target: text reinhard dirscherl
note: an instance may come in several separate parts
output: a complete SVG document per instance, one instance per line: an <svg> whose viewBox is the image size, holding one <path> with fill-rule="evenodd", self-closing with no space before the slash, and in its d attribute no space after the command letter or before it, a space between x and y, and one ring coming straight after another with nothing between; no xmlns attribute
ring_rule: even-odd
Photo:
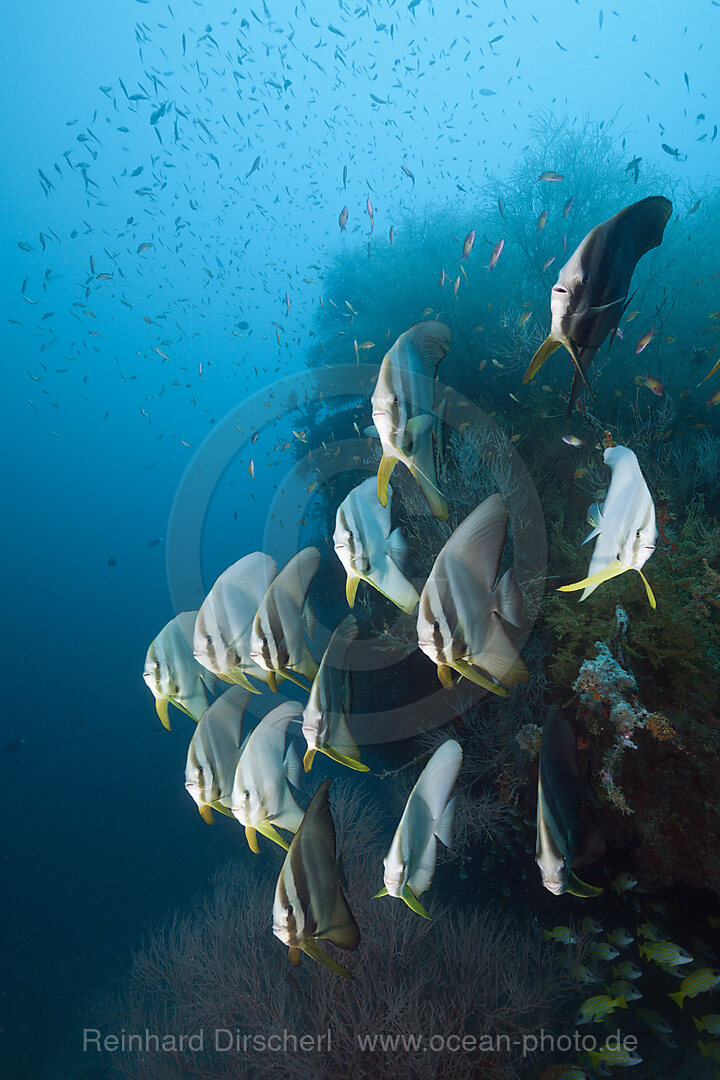
<svg viewBox="0 0 720 1080"><path fill-rule="evenodd" d="M321 1034L298 1034L286 1029L268 1034L243 1032L238 1028L200 1029L193 1033L127 1032L124 1028L118 1033L103 1034L98 1028L84 1028L83 1033L83 1050L113 1053L200 1053L204 1052L229 1053L331 1053L337 1033L329 1029ZM356 1033L353 1037L361 1052L406 1053L423 1052L508 1053L521 1051L523 1057L540 1052L578 1053L584 1051L596 1051L600 1048L637 1050L638 1040L633 1036L623 1036L619 1029L601 1040L590 1033L555 1034L550 1032L527 1033L521 1037L498 1034L477 1035L473 1034L393 1035L385 1033Z"/></svg>

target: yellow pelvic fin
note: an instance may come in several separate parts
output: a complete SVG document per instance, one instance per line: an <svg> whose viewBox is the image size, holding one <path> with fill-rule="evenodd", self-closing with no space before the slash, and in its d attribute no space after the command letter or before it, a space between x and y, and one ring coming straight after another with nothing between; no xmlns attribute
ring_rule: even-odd
<svg viewBox="0 0 720 1080"><path fill-rule="evenodd" d="M198 805L198 808L200 815L207 825L212 825L214 822L214 818L212 809L209 804L204 803Z"/></svg>
<svg viewBox="0 0 720 1080"><path fill-rule="evenodd" d="M583 882L571 871L568 874L567 892L574 896L587 898L599 896L604 892L602 888L589 885Z"/></svg>
<svg viewBox="0 0 720 1080"><path fill-rule="evenodd" d="M300 947L304 953L330 971L345 978L351 978L350 971L339 964L330 957L319 945L314 939L310 939L303 942Z"/></svg>
<svg viewBox="0 0 720 1080"><path fill-rule="evenodd" d="M286 852L289 848L288 843L284 840L271 823L264 821L257 829L267 838L273 841L283 848Z"/></svg>
<svg viewBox="0 0 720 1080"><path fill-rule="evenodd" d="M250 692L257 694L262 693L250 681L245 673L240 668L234 668L229 674L229 679L233 684L241 686Z"/></svg>
<svg viewBox="0 0 720 1080"><path fill-rule="evenodd" d="M407 883L402 890L402 898L408 906L415 912L426 919L431 920L431 916L427 912L419 900L414 894Z"/></svg>
<svg viewBox="0 0 720 1080"><path fill-rule="evenodd" d="M171 731L171 726L169 720L168 713L169 699L165 698L156 698L155 703L156 711L158 716L166 730Z"/></svg>
<svg viewBox="0 0 720 1080"><path fill-rule="evenodd" d="M359 576L352 576L348 575L346 582L346 596L349 607L353 609L357 590L360 580L361 580Z"/></svg>
<svg viewBox="0 0 720 1080"><path fill-rule="evenodd" d="M373 898L378 898L383 897L388 895L388 890L384 885L377 893L373 895Z"/></svg>
<svg viewBox="0 0 720 1080"><path fill-rule="evenodd" d="M272 670L269 670L267 676L267 684L269 688L273 693L277 693L278 688L277 683L277 679L276 672Z"/></svg>
<svg viewBox="0 0 720 1080"><path fill-rule="evenodd" d="M306 683L301 680L296 673L289 668L284 668L281 674L287 679L292 682L305 691L308 692L309 688Z"/></svg>
<svg viewBox="0 0 720 1080"><path fill-rule="evenodd" d="M442 685L446 689L451 689L453 685L452 670L450 666L446 664L438 664L437 667L438 677Z"/></svg>
<svg viewBox="0 0 720 1080"><path fill-rule="evenodd" d="M637 569L637 571L641 577L645 586L646 591L651 608L656 609L656 600L653 592L649 583L644 575L640 569Z"/></svg>
<svg viewBox="0 0 720 1080"><path fill-rule="evenodd" d="M357 771L365 772L369 772L369 767L363 763L358 759L353 758L338 751L328 745L319 749L327 756L338 763L346 766Z"/></svg>
<svg viewBox="0 0 720 1080"><path fill-rule="evenodd" d="M259 847L258 847L256 830L252 827L246 825L245 829L245 833L248 844L250 848L255 854L259 854Z"/></svg>
<svg viewBox="0 0 720 1080"><path fill-rule="evenodd" d="M551 336L548 336L538 349L533 357L529 366L523 378L522 382L523 386L533 378L547 358L560 347L561 342L555 339Z"/></svg>
<svg viewBox="0 0 720 1080"><path fill-rule="evenodd" d="M463 659L457 659L453 665L456 671L470 681L502 697L509 697L509 691L504 687L492 681L484 676L469 662Z"/></svg>
<svg viewBox="0 0 720 1080"><path fill-rule="evenodd" d="M383 454L378 471L377 478L378 497L380 502L384 508L387 504L387 492L389 480L398 459Z"/></svg>
<svg viewBox="0 0 720 1080"><path fill-rule="evenodd" d="M625 572L628 568L623 566L616 558L604 569L586 578L579 582L559 587L557 591L569 592L576 591L602 584L606 581L618 576Z"/></svg>
<svg viewBox="0 0 720 1080"><path fill-rule="evenodd" d="M311 769L316 750L309 748L306 752L304 756L303 761L304 770L307 774Z"/></svg>

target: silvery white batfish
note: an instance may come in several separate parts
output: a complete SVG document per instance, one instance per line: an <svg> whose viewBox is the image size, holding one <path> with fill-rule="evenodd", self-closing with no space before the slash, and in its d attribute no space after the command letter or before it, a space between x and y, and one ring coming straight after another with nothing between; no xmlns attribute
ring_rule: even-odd
<svg viewBox="0 0 720 1080"><path fill-rule="evenodd" d="M375 896L390 896L403 899L412 910L426 918L430 917L418 898L430 885L435 871L437 838L449 847L455 801L449 797L462 764L462 749L455 740L446 740L434 753L423 770L408 799L390 848L384 860L384 886Z"/></svg>
<svg viewBox="0 0 720 1080"><path fill-rule="evenodd" d="M436 416L433 403L436 369L449 350L450 330L446 325L437 321L428 321L415 324L399 337L383 359L372 399L373 421L381 442L383 453L377 477L378 496L382 505L386 504L389 479L397 462L402 461L417 481L434 516L442 521L447 520L448 510L444 497L438 487L433 453L432 432Z"/></svg>
<svg viewBox="0 0 720 1080"><path fill-rule="evenodd" d="M225 682L236 683L255 693L260 693L247 678L248 674L267 682L267 673L253 661L250 655L250 639L253 620L265 594L277 571L275 560L261 552L254 552L243 557L228 568L218 577L198 612L193 637L193 648L195 659Z"/></svg>
<svg viewBox="0 0 720 1080"><path fill-rule="evenodd" d="M304 710L302 731L307 743L308 749L304 757L304 766L306 773L310 770L316 751L320 751L335 761L358 771L368 771L368 767L361 762L359 749L348 725L351 707L351 678L347 663L347 653L358 632L357 623L352 615L348 615L334 630L324 654L310 692L308 703Z"/></svg>
<svg viewBox="0 0 720 1080"><path fill-rule="evenodd" d="M404 611L411 614L420 599L417 592L401 571L398 564L402 565L406 550L406 543L399 528L391 531L391 508L392 490L389 486L387 502L384 508L378 498L376 480L372 476L352 490L338 508L333 539L335 550L347 574L346 595L349 606L353 608L358 585L361 580L366 581Z"/></svg>
<svg viewBox="0 0 720 1080"><path fill-rule="evenodd" d="M501 497L497 492L489 497L464 519L441 550L421 593L417 622L418 646L436 663L440 680L447 689L452 685L451 668L469 680L500 696L508 696L508 688L527 679L527 671L504 625L509 624L519 629L524 629L523 601L512 566L498 582L499 567L506 538L509 516Z"/></svg>
<svg viewBox="0 0 720 1080"><path fill-rule="evenodd" d="M143 677L155 700L157 714L166 730L170 730L168 707L170 702L198 722L208 706L208 702L205 687L214 695L218 681L194 659L191 645L197 611L180 613L170 620L150 645L146 656Z"/></svg>
<svg viewBox="0 0 720 1080"><path fill-rule="evenodd" d="M302 952L332 972L347 978L351 974L320 947L319 940L327 940L341 949L351 950L356 948L360 940L359 931L343 891L344 879L336 851L336 835L329 804L329 789L331 781L327 780L317 790L291 843L277 882L273 910L273 932L289 949L289 957L292 965L299 965Z"/></svg>
<svg viewBox="0 0 720 1080"><path fill-rule="evenodd" d="M307 597L309 587L320 563L320 554L317 548L310 546L295 554L272 581L261 602L253 622L251 637L251 656L253 661L268 672L268 684L274 692L277 688L277 677L281 675L297 684L303 689L309 689L296 676L301 675L311 683L317 673L317 665L304 638L305 630L312 638L315 618Z"/></svg>
<svg viewBox="0 0 720 1080"><path fill-rule="evenodd" d="M231 813L245 828L246 838L252 851L258 853L256 831L261 833L285 849L289 846L277 831L278 827L294 833L302 821L303 812L288 789L288 781L297 789L300 785L302 770L298 752L293 741L286 752L285 745L289 724L302 716L302 707L298 702L290 701L281 704L267 714L244 741L234 776L230 804Z"/></svg>
<svg viewBox="0 0 720 1080"><path fill-rule="evenodd" d="M248 704L250 692L241 686L232 686L207 709L199 722L189 745L186 766L186 788L197 804L201 816L210 825L213 820L213 809L227 816L232 816L230 805L235 774L241 751L243 716Z"/></svg>
<svg viewBox="0 0 720 1080"><path fill-rule="evenodd" d="M628 302L628 294L633 273L639 260L645 253L661 244L665 227L672 213L672 202L661 196L653 196L628 206L590 231L562 268L551 294L551 329L548 336L536 352L523 378L523 385L531 380L548 357L561 345L570 353L575 369L568 410L570 416L582 384L587 387L586 373L608 333L616 331Z"/></svg>
<svg viewBox="0 0 720 1080"><path fill-rule="evenodd" d="M590 812L587 802L597 803L580 769L577 757L577 739L573 728L556 706L548 712L543 729L539 761L537 818L536 860L545 888L556 896L567 892L580 897L598 896L603 889L583 883L572 870L588 865L601 857L605 849L604 839Z"/></svg>
<svg viewBox="0 0 720 1080"><path fill-rule="evenodd" d="M584 544L597 537L586 578L579 582L559 588L565 592L584 590L580 599L584 600L602 583L629 570L636 570L642 579L652 608L656 608L656 599L641 569L655 550L657 533L654 503L633 451L620 445L606 448L604 452L605 463L612 469L612 477L598 522L586 538Z"/></svg>

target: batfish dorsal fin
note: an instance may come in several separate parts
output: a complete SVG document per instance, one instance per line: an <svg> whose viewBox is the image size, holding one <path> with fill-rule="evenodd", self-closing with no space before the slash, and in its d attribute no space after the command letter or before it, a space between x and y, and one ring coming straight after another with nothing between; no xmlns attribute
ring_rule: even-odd
<svg viewBox="0 0 720 1080"><path fill-rule="evenodd" d="M434 378L437 367L449 350L450 340L450 330L448 326L436 320L415 323L403 336L409 344L413 346L420 356L425 372L429 377Z"/></svg>

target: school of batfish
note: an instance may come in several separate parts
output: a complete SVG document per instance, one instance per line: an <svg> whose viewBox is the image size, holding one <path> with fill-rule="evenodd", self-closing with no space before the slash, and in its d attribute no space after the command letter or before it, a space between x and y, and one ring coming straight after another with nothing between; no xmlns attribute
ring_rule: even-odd
<svg viewBox="0 0 720 1080"><path fill-rule="evenodd" d="M241 822L251 851L258 853L258 833L287 851L275 891L271 928L298 965L301 951L340 976L350 974L320 946L321 940L351 951L361 937L349 904L329 801L330 779L321 783L304 812L294 795L319 753L355 771L368 771L352 729L351 651L359 629L350 613L335 628L318 664L310 648L317 620L308 595L322 560L318 548L309 545L280 567L264 552L249 552L220 574L197 611L180 612L158 633L147 653L144 675L163 725L169 730L169 702L198 722L187 754L186 787L208 824L216 811ZM442 434L443 403L436 403L436 370L450 348L450 330L441 322L428 319L403 332L382 360L372 398L372 424L365 433L380 439L382 455L377 474L357 485L337 508L333 547L346 573L346 601L352 609L360 582L366 582L408 615L417 611L417 646L433 661L444 689L463 679L503 698L528 677L517 641L528 622L514 566L500 574L510 516L499 492L491 495L465 517L442 547L420 592L404 573L407 541L391 522L391 474L399 461L410 471L435 519L448 521L448 505L438 484L435 456ZM525 374L526 383L556 348L563 344L575 365L569 411L577 404L591 364L608 335L614 335L628 303L633 270L643 254L660 243L673 207L659 195L631 205L591 231L562 268L551 294L552 327ZM573 871L601 857L605 843L586 806L594 800L577 762L576 733L558 709L548 714L543 730L538 781L536 860L544 887L554 894L596 895L600 890L581 881ZM411 791L383 864L381 895L402 898L413 911L429 919L421 898L434 878L437 841L450 845L455 800L451 794L462 765L462 746L448 738L430 757ZM607 581L632 569L642 577L652 609L657 603L642 568L655 550L656 526L654 502L634 451L607 440L603 457L612 474L602 506L595 502L587 514L593 527L585 542L596 540L586 577L560 591L582 590L581 601ZM276 691L285 679L308 697L273 707L249 733L243 728L250 695ZM233 685L209 705L221 682ZM469 234L462 255L468 257L475 235ZM563 177L548 171L540 180L559 181ZM296 736L305 740L304 756L297 749Z"/></svg>

